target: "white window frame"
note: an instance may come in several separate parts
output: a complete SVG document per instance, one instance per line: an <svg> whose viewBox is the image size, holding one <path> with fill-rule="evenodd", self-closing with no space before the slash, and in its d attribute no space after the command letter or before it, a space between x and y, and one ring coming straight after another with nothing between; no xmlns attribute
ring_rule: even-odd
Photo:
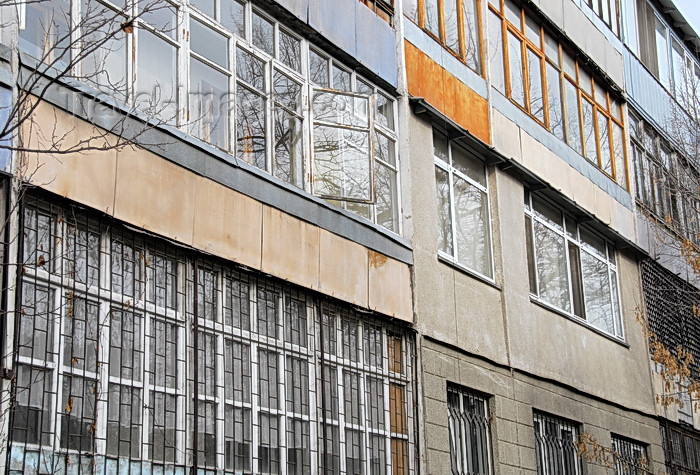
<svg viewBox="0 0 700 475"><path fill-rule="evenodd" d="M534 280L537 291L531 290L531 299L543 305L553 309L608 335L617 339L624 340L624 331L622 321L622 309L620 291L619 275L614 247L609 241L588 228L584 228L573 218L559 207L538 196L539 200L549 207L558 211L560 216L559 228L552 225L545 219L538 216L534 206L533 194L526 190L525 215L530 219L530 227L525 229L533 246L529 251L536 261L529 263L531 273L534 269L534 275L529 277ZM540 296L540 283L538 265L538 251L536 247L535 230L535 223L545 227L549 231L555 233L564 243L569 310L563 309ZM581 257L584 253L607 266L608 284L612 314L610 318L613 329L612 333L590 322L587 317L586 300L586 287L583 281L583 275L574 275L574 267L570 261L570 250L572 246L579 249L579 263L575 267L581 270L582 262ZM582 229L600 240L605 245L606 258L600 256L593 246L587 243L581 236ZM575 291L573 286L580 282L581 300L583 315L577 315L575 308Z"/></svg>
<svg viewBox="0 0 700 475"><path fill-rule="evenodd" d="M442 258L488 281L494 282L494 262L492 236L490 201L490 196L488 184L488 174L486 166L463 147L459 146L449 139L449 135L439 130L432 132L444 136L447 146L449 162L446 162L434 154L435 167L448 175L449 203L450 233L452 239L451 246L454 253L450 254L438 247L438 255ZM486 263L488 273L484 274L470 266L460 258L457 243L457 233L454 180L455 176L464 181L470 186L475 188L484 195L487 217L485 225L485 234L484 238L489 251L489 257ZM458 147L471 158L483 165L483 174L485 186L475 181L470 177L458 170L452 163L452 153L453 147Z"/></svg>

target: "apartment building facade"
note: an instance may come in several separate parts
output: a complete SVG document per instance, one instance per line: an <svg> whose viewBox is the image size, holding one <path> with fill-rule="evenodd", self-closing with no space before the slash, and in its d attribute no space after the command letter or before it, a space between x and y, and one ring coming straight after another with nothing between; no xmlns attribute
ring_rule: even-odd
<svg viewBox="0 0 700 475"><path fill-rule="evenodd" d="M649 285L666 271L647 259L662 254L653 248L643 184L655 187L659 178L645 178L641 135L663 101L634 73L634 61L665 90L658 49L633 46L630 19L645 2L565 0L362 0L207 0L123 4L102 0L46 0L1 7L0 100L23 119L3 141L12 145L3 155L5 212L4 323L3 471L11 473L417 473L641 473L672 467L670 434L692 434L678 410L656 404L660 388L639 313L659 308L651 327L679 335ZM691 199L676 211L689 224L698 213ZM667 35L685 48L683 60L696 60L689 39ZM654 216L664 231L671 197Z"/></svg>

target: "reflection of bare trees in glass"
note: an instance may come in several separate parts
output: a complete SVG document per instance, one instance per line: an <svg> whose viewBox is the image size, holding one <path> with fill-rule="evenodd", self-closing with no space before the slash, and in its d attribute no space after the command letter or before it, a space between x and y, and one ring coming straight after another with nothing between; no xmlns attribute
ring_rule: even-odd
<svg viewBox="0 0 700 475"><path fill-rule="evenodd" d="M453 254L453 247L452 226L450 204L449 176L447 172L436 166L436 188L438 207L438 231L439 237L438 241L439 249L449 254Z"/></svg>
<svg viewBox="0 0 700 475"><path fill-rule="evenodd" d="M484 275L490 275L491 259L489 238L487 194L455 175L454 180L454 198L456 241L459 262Z"/></svg>
<svg viewBox="0 0 700 475"><path fill-rule="evenodd" d="M303 120L301 116L301 85L275 70L274 85L275 102L274 121L274 147L273 172L275 176L303 189Z"/></svg>
<svg viewBox="0 0 700 475"><path fill-rule="evenodd" d="M253 44L269 55L274 57L274 26L271 22L254 11L252 15L252 40Z"/></svg>
<svg viewBox="0 0 700 475"><path fill-rule="evenodd" d="M539 296L545 301L568 312L572 310L569 296L568 277L566 258L566 252L564 238L536 220L533 222L534 228L534 243L537 262L537 269L539 284Z"/></svg>

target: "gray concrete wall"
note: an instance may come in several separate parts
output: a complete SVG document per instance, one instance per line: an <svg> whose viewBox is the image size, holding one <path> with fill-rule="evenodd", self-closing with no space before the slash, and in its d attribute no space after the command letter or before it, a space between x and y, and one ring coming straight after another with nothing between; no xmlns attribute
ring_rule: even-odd
<svg viewBox="0 0 700 475"><path fill-rule="evenodd" d="M428 340L422 340L423 373L425 433L424 450L426 473L439 474L450 472L447 396L447 383L457 384L490 395L488 405L491 418L490 431L495 474L536 474L535 439L533 425L533 410L539 411L580 423L580 432L589 434L602 445L609 448L611 444L611 433L647 444L647 454L652 464L652 474L663 470L663 455L658 424L654 418L591 398L566 388L485 362ZM609 469L592 460L585 460L584 473L591 475L613 473Z"/></svg>

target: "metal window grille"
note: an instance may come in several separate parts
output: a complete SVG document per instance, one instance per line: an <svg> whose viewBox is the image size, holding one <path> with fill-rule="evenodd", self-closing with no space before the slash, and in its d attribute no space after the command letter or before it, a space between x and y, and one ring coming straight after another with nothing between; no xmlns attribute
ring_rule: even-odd
<svg viewBox="0 0 700 475"><path fill-rule="evenodd" d="M651 330L665 347L674 354L679 346L691 352L694 358L691 368L694 379L700 375L698 365L700 361L700 320L695 316L694 309L700 305L700 292L694 287L653 261L647 260L642 263L642 282L647 319Z"/></svg>
<svg viewBox="0 0 700 475"><path fill-rule="evenodd" d="M11 421L8 463L10 473L185 473L194 467L199 473L331 473L412 474L415 470L414 432L413 339L407 329L358 312L283 283L130 231L109 219L96 217L74 207L51 204L28 196L23 207L22 259L15 325L15 363L17 372Z"/></svg>
<svg viewBox="0 0 700 475"><path fill-rule="evenodd" d="M690 475L700 475L700 433L690 428L678 425L662 419L660 426L667 473L674 475L679 474Z"/></svg>
<svg viewBox="0 0 700 475"><path fill-rule="evenodd" d="M576 443L579 433L578 425L567 420L540 413L534 413L533 421L535 435L537 458L537 474L542 475L578 475L582 474L581 460L577 452Z"/></svg>
<svg viewBox="0 0 700 475"><path fill-rule="evenodd" d="M447 391L448 418L450 445L451 471L452 475L489 475L491 471L489 416L488 405L486 399L471 392L449 385Z"/></svg>
<svg viewBox="0 0 700 475"><path fill-rule="evenodd" d="M612 444L614 468L616 475L639 475L648 473L648 460L646 454L646 449L644 445L634 441L613 435L612 438Z"/></svg>

